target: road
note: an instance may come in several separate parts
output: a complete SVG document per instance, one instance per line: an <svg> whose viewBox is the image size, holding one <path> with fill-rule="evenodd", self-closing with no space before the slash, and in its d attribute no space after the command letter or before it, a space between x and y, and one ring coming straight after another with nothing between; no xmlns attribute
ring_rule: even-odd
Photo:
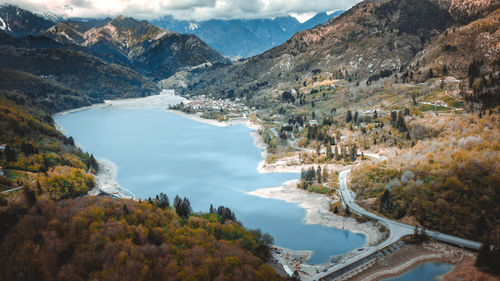
<svg viewBox="0 0 500 281"><path fill-rule="evenodd" d="M410 235L414 233L414 226L398 222L378 215L370 212L364 209L355 203L355 195L347 186L347 177L351 170L350 169L339 172L339 179L340 191L343 203L349 207L350 211L362 216L367 217L382 223L387 227L390 232L390 234L388 238L378 245L365 248L356 255L340 261L325 272L320 273L307 280L319 280L339 270L365 258L378 251L396 242L406 235ZM469 240L454 236L432 231L425 230L427 235L437 240L458 246L477 250L482 245L478 242ZM366 155L381 160L385 160L386 157L371 153L363 153Z"/></svg>
<svg viewBox="0 0 500 281"><path fill-rule="evenodd" d="M19 186L19 187L7 190L0 192L2 194L7 193L18 190L22 188L23 188L23 186Z"/></svg>

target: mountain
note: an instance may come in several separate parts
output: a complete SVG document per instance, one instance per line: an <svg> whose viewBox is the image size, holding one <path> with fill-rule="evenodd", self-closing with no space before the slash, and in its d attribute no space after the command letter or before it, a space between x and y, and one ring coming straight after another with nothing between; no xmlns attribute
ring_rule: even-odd
<svg viewBox="0 0 500 281"><path fill-rule="evenodd" d="M203 92L208 92L221 96L245 96L267 91L279 85L292 85L318 72L330 73L335 77L350 80L368 80L368 82L396 74L400 76L407 76L417 56L421 56L439 35L463 25L464 20L460 15L468 14L467 23L476 18L486 15L499 7L499 2L492 0L459 0L455 1L429 0L386 0L382 1L365 1L358 4L348 11L330 21L326 24L298 33L285 43L262 54L223 68L212 68L200 73L192 73L184 76L189 81L166 81L168 85L185 84L184 91L196 94ZM490 37L489 47L498 44L498 26L492 25L490 33L481 35ZM476 60L487 55L498 59L498 48L484 49L476 55ZM471 62L461 61L466 68Z"/></svg>
<svg viewBox="0 0 500 281"><path fill-rule="evenodd" d="M39 14L22 9L14 5L5 4L0 6L0 30L1 30L15 37L23 37L29 35L37 35L58 22L66 19L49 13Z"/></svg>
<svg viewBox="0 0 500 281"><path fill-rule="evenodd" d="M64 44L75 44L86 48L97 54L101 58L107 61L128 66L141 73L155 79L167 78L181 69L206 64L224 63L229 61L211 48L204 42L194 35L171 32L153 25L145 21L138 21L129 17L120 16L110 21L102 20L103 26L96 25L91 27L82 22L76 22L58 23L47 30L42 34Z"/></svg>
<svg viewBox="0 0 500 281"><path fill-rule="evenodd" d="M222 20L216 19L204 21L188 21L176 20L171 16L167 16L151 21L154 25L181 33L194 34L199 37L209 45L221 53L227 56L238 57L250 57L261 53L283 43L297 32L311 28L319 24L325 23L333 17L337 16L343 12L341 11L330 14L324 13L318 14L306 22L301 23L291 16L285 17L279 17L272 19L261 19L243 20L239 19L231 20Z"/></svg>
<svg viewBox="0 0 500 281"><path fill-rule="evenodd" d="M455 26L448 29L427 45L423 51L417 54L410 65L409 69L414 75L422 80L429 75L430 70L439 75L451 75L461 78L470 76L470 66L477 63L482 73L494 73L500 70L500 51L498 47L500 43L500 8L485 17L479 18L467 24L460 26Z"/></svg>
<svg viewBox="0 0 500 281"><path fill-rule="evenodd" d="M324 24L326 23L333 18L338 16L342 14L344 11L337 11L329 14L325 12L316 14L315 16L305 22L301 24L299 29L297 29L297 32L310 29L315 27L315 26Z"/></svg>
<svg viewBox="0 0 500 281"><path fill-rule="evenodd" d="M31 36L23 38L15 38L0 31L0 61L2 76L0 83L0 88L9 91L15 91L20 94L32 98L36 104L40 103L39 107L52 112L98 102L104 99L145 96L157 92L158 88L153 82L127 67L106 62L98 58L80 50L78 45L74 50L43 36Z"/></svg>

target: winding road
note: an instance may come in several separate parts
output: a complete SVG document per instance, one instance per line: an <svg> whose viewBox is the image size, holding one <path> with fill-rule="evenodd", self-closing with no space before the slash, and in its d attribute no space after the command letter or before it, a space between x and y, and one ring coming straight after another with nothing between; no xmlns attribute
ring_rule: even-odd
<svg viewBox="0 0 500 281"><path fill-rule="evenodd" d="M7 190L0 192L0 194L3 194L18 190L22 188L23 188L23 186L19 186L19 187Z"/></svg>
<svg viewBox="0 0 500 281"><path fill-rule="evenodd" d="M359 215L378 221L386 226L390 232L389 237L381 243L375 246L362 248L362 250L358 250L359 254L342 259L333 266L322 272L306 280L318 280L327 277L333 273L357 262L389 246L398 241L405 235L410 235L414 233L414 226L398 222L378 215L370 212L364 209L355 203L355 195L347 186L347 177L351 170L350 169L339 172L339 179L340 191L343 203L353 212ZM477 250L482 245L478 242L469 240L454 236L433 231L426 230L427 235L437 240L461 247ZM367 152L363 155L375 158L379 160L383 160L387 159L383 156Z"/></svg>

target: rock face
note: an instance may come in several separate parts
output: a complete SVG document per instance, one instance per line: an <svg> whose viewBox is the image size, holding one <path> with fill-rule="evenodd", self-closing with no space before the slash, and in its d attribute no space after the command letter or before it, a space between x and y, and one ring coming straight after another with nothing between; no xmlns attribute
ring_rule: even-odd
<svg viewBox="0 0 500 281"><path fill-rule="evenodd" d="M120 16L102 26L93 27L87 30L75 24L60 23L48 29L44 34L58 42L77 44L95 52L98 56L107 61L131 67L143 74L156 79L167 78L179 70L204 64L211 64L227 62L225 58L194 35L186 35L168 31L152 25L145 21L139 21L128 17Z"/></svg>
<svg viewBox="0 0 500 281"><path fill-rule="evenodd" d="M185 76L192 82L186 84L186 91L197 93L202 91L226 97L228 92L235 96L243 96L248 94L267 90L283 83L289 83L311 75L312 70L332 73L339 78L359 80L371 80L406 72L414 62L415 58L436 40L438 36L455 27L460 27L474 19L488 15L498 7L498 1L480 0L368 0L358 4L348 11L324 25L298 33L285 43L261 55L253 57L230 66L213 68L201 73L195 73ZM461 15L468 15L464 19Z"/></svg>

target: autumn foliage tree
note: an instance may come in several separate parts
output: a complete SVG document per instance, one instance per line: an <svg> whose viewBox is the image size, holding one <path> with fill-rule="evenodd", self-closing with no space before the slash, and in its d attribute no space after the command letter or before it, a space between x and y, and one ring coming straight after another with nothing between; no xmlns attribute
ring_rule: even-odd
<svg viewBox="0 0 500 281"><path fill-rule="evenodd" d="M183 225L182 219L173 209L162 209L146 201L142 202L95 197L62 200L57 202L43 198L37 201L1 241L0 260L0 280L18 280L20 275L31 280L263 280L280 280L279 276L265 262L269 256L269 248L273 242L272 237L257 230L249 231L232 220L227 220L222 225L217 214L191 215ZM8 207L0 207L0 214L2 214Z"/></svg>

